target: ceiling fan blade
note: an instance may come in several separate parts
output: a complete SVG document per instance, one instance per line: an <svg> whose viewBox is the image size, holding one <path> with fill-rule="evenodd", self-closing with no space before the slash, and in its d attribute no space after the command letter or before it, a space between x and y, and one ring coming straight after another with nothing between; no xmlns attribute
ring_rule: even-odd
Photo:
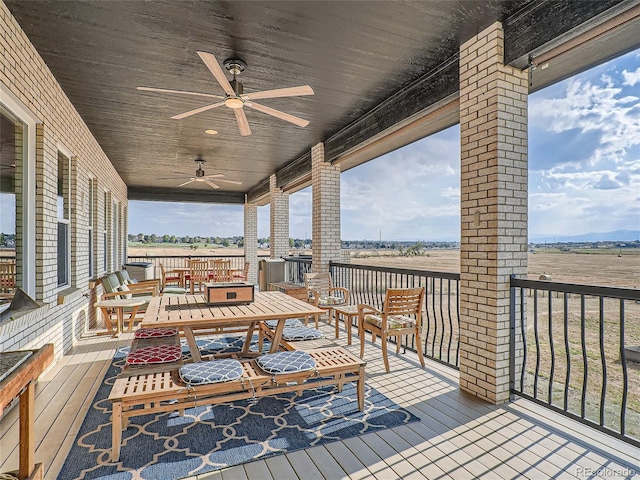
<svg viewBox="0 0 640 480"><path fill-rule="evenodd" d="M220 102L218 103L209 105L192 110L176 115L172 116L171 119L181 119L212 109L224 105L224 102Z"/></svg>
<svg viewBox="0 0 640 480"><path fill-rule="evenodd" d="M218 182L226 182L232 184L240 185L243 183L239 181L230 180L220 179L215 180Z"/></svg>
<svg viewBox="0 0 640 480"><path fill-rule="evenodd" d="M246 102L245 105L249 106L249 107L267 114L281 119L301 127L306 127L309 123L309 121L286 113L263 105L257 104L253 102Z"/></svg>
<svg viewBox="0 0 640 480"><path fill-rule="evenodd" d="M163 93L169 93L185 95L197 96L218 99L225 98L219 95L202 93L176 90L148 87L138 86L136 90Z"/></svg>
<svg viewBox="0 0 640 480"><path fill-rule="evenodd" d="M242 108L235 108L234 111L239 128L241 136L246 136L251 135L251 130L248 123L246 116Z"/></svg>
<svg viewBox="0 0 640 480"><path fill-rule="evenodd" d="M217 174L205 175L204 178L212 179L213 178L221 178L225 176L224 174L220 173Z"/></svg>
<svg viewBox="0 0 640 480"><path fill-rule="evenodd" d="M211 186L211 187L215 189L219 189L220 187L214 183L206 179L204 179L204 182Z"/></svg>
<svg viewBox="0 0 640 480"><path fill-rule="evenodd" d="M308 84L303 86L293 87L277 89L251 93L242 95L242 98L248 100L272 98L297 96L314 95L313 89Z"/></svg>
<svg viewBox="0 0 640 480"><path fill-rule="evenodd" d="M198 51L197 53L221 86L228 95L235 96L235 93L230 83L225 74L214 55L207 52Z"/></svg>
<svg viewBox="0 0 640 480"><path fill-rule="evenodd" d="M191 179L190 180L179 185L177 186L180 187L181 187L193 182L194 181L196 181L193 178Z"/></svg>

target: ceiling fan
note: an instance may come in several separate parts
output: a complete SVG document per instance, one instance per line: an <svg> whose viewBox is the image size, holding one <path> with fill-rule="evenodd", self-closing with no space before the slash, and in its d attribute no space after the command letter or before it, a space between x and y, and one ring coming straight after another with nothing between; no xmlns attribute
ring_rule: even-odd
<svg viewBox="0 0 640 480"><path fill-rule="evenodd" d="M288 97L308 95L313 95L315 91L308 85L248 93L244 93L242 84L235 78L248 67L242 60L234 59L226 60L223 64L226 70L233 74L233 79L229 81L214 55L206 52L198 51L198 54L225 92L224 96L219 95L151 87L138 86L137 90L161 93L169 93L204 97L216 99L220 101L179 114L172 116L172 119L182 119L205 111L224 106L233 110L242 136L250 135L251 131L243 107L247 106L261 112L281 119L301 127L307 126L309 121L275 109L254 102L254 100L282 97Z"/></svg>
<svg viewBox="0 0 640 480"><path fill-rule="evenodd" d="M189 180L177 186L182 187L193 182L203 182L215 189L221 188L216 182L224 182L237 185L242 183L238 181L223 179L224 174L220 173L209 175L205 175L205 172L202 167L206 161L202 158L199 155L194 161L199 165L195 173L195 176L191 176L180 172L174 172L182 175L178 177L170 177L160 178L157 180L171 180L184 178L188 178Z"/></svg>

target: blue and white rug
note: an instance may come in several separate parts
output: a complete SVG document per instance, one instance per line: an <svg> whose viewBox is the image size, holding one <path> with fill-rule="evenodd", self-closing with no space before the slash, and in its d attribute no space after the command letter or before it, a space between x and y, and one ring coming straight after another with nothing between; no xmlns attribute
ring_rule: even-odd
<svg viewBox="0 0 640 480"><path fill-rule="evenodd" d="M405 410L371 387L365 386L365 411L359 412L357 405L357 398L354 384L347 384L341 393L331 386L305 391L300 397L292 393L206 407L187 409L183 417L174 412L130 418L128 430L123 431L123 442L119 462L111 462L111 404L107 399L115 378L121 369L128 349L121 349L116 355L95 397L59 476L59 480L83 479L122 480L134 479L173 480L200 474L251 461L348 438L416 421L417 417ZM214 341L203 340L200 345L208 349L228 351L242 345L242 339L219 339Z"/></svg>

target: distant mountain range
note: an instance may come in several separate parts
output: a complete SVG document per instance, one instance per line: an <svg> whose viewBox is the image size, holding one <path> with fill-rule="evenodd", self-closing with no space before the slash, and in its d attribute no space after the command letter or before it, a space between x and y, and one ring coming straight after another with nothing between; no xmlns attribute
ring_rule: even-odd
<svg viewBox="0 0 640 480"><path fill-rule="evenodd" d="M546 243L569 242L591 242L614 241L631 241L640 240L640 230L616 230L618 231L602 232L595 232L572 236L556 235L532 235L528 238L530 243Z"/></svg>

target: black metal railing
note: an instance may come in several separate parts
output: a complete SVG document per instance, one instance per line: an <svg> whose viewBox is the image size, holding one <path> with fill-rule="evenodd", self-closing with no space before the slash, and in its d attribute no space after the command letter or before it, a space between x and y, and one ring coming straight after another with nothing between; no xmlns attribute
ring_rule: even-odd
<svg viewBox="0 0 640 480"><path fill-rule="evenodd" d="M304 285L304 274L310 272L312 263L311 257L285 257L285 282Z"/></svg>
<svg viewBox="0 0 640 480"><path fill-rule="evenodd" d="M521 396L640 447L640 373L640 363L636 363L640 356L640 290L623 288L591 286L511 278L510 316L511 324L511 393Z"/></svg>
<svg viewBox="0 0 640 480"><path fill-rule="evenodd" d="M425 309L423 313L423 330L422 339L424 356L458 369L459 361L459 288L460 274L450 273L338 263L331 263L330 268L334 286L347 288L350 292L350 304L365 303L381 309L387 288L411 288L424 286L426 290ZM402 339L401 346L415 351L415 338L407 336Z"/></svg>
<svg viewBox="0 0 640 480"><path fill-rule="evenodd" d="M244 268L245 257L242 255L227 255L223 256L217 255L205 255L192 254L190 255L153 255L127 256L127 263L145 262L154 264L155 270L155 277L159 278L161 274L159 265L162 263L166 271L175 268L187 267L187 260L197 259L202 260L214 259L227 260L231 260L231 268L239 270ZM269 255L258 255L258 259L265 258L269 258Z"/></svg>

